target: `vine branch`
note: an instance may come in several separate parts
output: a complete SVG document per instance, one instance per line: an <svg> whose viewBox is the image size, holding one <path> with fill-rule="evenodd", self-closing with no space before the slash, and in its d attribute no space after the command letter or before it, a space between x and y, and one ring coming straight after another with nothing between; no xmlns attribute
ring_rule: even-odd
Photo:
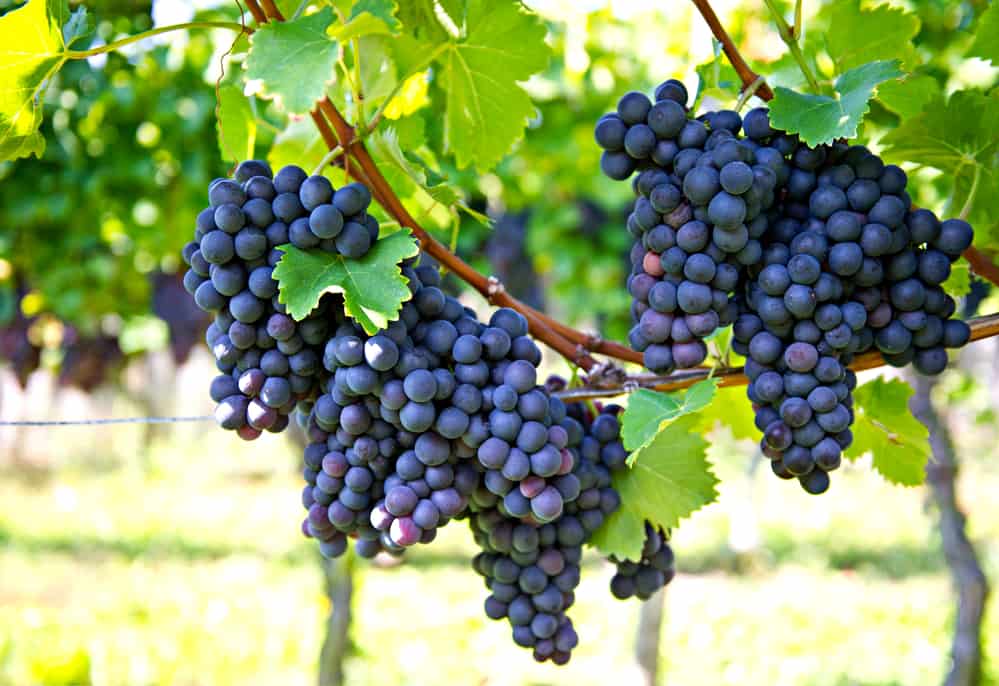
<svg viewBox="0 0 999 686"><path fill-rule="evenodd" d="M568 402L577 402L596 399L612 398L640 388L666 392L682 390L708 378L717 378L721 387L748 385L749 379L745 375L742 367L717 367L685 370L666 376L641 375L629 376L622 386L604 387L594 384L587 384L553 394ZM971 328L971 342L999 335L999 313L974 318L968 321ZM886 364L880 352L875 350L858 355L849 367L855 371L862 371L879 367Z"/></svg>

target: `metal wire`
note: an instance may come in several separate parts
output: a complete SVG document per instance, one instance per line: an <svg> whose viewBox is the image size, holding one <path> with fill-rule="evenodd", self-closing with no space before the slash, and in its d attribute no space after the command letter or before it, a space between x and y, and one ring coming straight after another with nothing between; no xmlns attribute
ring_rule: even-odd
<svg viewBox="0 0 999 686"><path fill-rule="evenodd" d="M39 427L62 426L108 425L117 424L162 424L188 422L210 421L215 418L210 415L202 416L151 417L115 418L104 419L43 421L37 420L20 420L10 421L0 420L0 427L8 426L15 427Z"/></svg>

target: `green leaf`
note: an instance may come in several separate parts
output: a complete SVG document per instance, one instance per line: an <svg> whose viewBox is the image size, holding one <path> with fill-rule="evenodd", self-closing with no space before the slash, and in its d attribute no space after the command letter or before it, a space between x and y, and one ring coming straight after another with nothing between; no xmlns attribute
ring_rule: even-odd
<svg viewBox="0 0 999 686"><path fill-rule="evenodd" d="M227 85L220 88L218 94L218 118L217 127L220 151L223 159L229 161L241 161L253 158L257 126L255 118L248 99L243 94L239 88L233 85Z"/></svg>
<svg viewBox="0 0 999 686"><path fill-rule="evenodd" d="M399 265L402 260L418 255L419 249L416 240L408 231L398 231L379 240L363 258L356 260L317 251L304 251L290 245L278 247L284 254L274 269L274 276L279 282L279 301L286 305L289 315L298 320L305 318L318 304L324 293L343 293L346 312L360 324L371 336L397 318L402 303L412 297Z"/></svg>
<svg viewBox="0 0 999 686"><path fill-rule="evenodd" d="M826 48L835 65L838 74L873 61L899 59L903 67L912 68L918 64L919 57L912 40L920 30L920 20L916 15L884 5L862 10L860 0L842 0L823 7L819 20L825 20L829 29L823 33Z"/></svg>
<svg viewBox="0 0 999 686"><path fill-rule="evenodd" d="M971 273L969 264L963 257L960 260L952 265L951 273L949 277L942 285L942 287L948 295L956 299L967 295L971 289Z"/></svg>
<svg viewBox="0 0 999 686"><path fill-rule="evenodd" d="M859 125L869 108L869 102L879 84L902 75L896 60L875 62L858 67L843 74L835 81L835 97L799 93L782 87L775 88L775 97L770 106L770 116L774 127L793 133L798 133L803 141L811 145L828 143L837 138L852 138L856 136Z"/></svg>
<svg viewBox="0 0 999 686"><path fill-rule="evenodd" d="M999 66L999 4L993 2L980 17L974 32L975 40L969 51L969 56L976 56L991 62L994 66Z"/></svg>
<svg viewBox="0 0 999 686"><path fill-rule="evenodd" d="M928 74L911 74L901 79L887 82L878 87L878 99L886 108L899 115L903 121L916 116L921 112L925 105L941 95L941 87L937 80Z"/></svg>
<svg viewBox="0 0 999 686"><path fill-rule="evenodd" d="M849 459L856 459L867 453L872 453L874 468L891 483L909 486L920 485L925 479L924 468L931 455L928 429L910 413L908 402L914 391L907 383L898 379L886 380L879 377L855 389L854 393L856 418L853 428L854 442L845 454Z"/></svg>
<svg viewBox="0 0 999 686"><path fill-rule="evenodd" d="M936 168L948 174L955 175L964 168L983 167L986 171L993 167L993 157L999 147L999 89L988 95L980 91L964 90L953 93L949 99L937 98L924 108L920 115L902 122L900 126L887 134L882 140L884 158L894 161L909 161Z"/></svg>
<svg viewBox="0 0 999 686"><path fill-rule="evenodd" d="M63 29L71 20L66 0L30 0L26 4L0 17L0 160L15 159L32 155L41 156L45 148L45 139L38 130L42 121L43 85L59 70L66 58ZM68 31L72 37L76 29Z"/></svg>
<svg viewBox="0 0 999 686"><path fill-rule="evenodd" d="M370 35L397 34L402 29L402 23L395 17L398 7L394 0L358 0L351 10L348 20L343 25L334 25L329 28L328 32L331 37L342 42L346 42L361 36Z"/></svg>
<svg viewBox="0 0 999 686"><path fill-rule="evenodd" d="M631 468L619 470L612 475L613 484L621 498L621 507L607 519L595 533L591 542L605 555L613 555L620 559L639 560L644 539L645 521L663 529L675 527L680 520L717 499L717 480L706 458L707 443L696 430L697 416L687 416L679 419L658 434L645 450L646 456Z"/></svg>
<svg viewBox="0 0 999 686"><path fill-rule="evenodd" d="M247 66L247 78L260 82L262 96L275 99L289 113L307 113L324 94L327 85L334 80L338 52L337 43L325 33L333 19L333 11L329 6L318 12L289 22L270 22L257 29L251 37Z"/></svg>
<svg viewBox="0 0 999 686"><path fill-rule="evenodd" d="M719 388L714 401L699 411L697 415L700 419L699 427L702 433L712 430L716 424L729 428L735 439L746 439L758 442L762 435L755 425L755 416L751 404L746 397L746 392L743 387L731 386L723 388Z"/></svg>
<svg viewBox="0 0 999 686"><path fill-rule="evenodd" d="M640 389L629 396L628 405L622 417L622 438L625 448L630 451L629 462L636 461L655 436L662 432L670 423L683 416L697 412L710 404L714 398L718 385L717 379L712 378L696 383L684 392L668 393L657 392L647 389Z"/></svg>
<svg viewBox="0 0 999 686"><path fill-rule="evenodd" d="M490 168L500 161L522 135L535 109L526 91L518 84L546 67L550 51L545 41L546 29L538 17L527 12L518 0L469 0L466 14L467 36L461 40L450 42L441 59L440 87L446 94L444 129L446 146L454 153L459 168L473 164L479 168Z"/></svg>
<svg viewBox="0 0 999 686"><path fill-rule="evenodd" d="M275 170L287 165L294 164L300 166L308 172L316 168L328 151L324 142L311 119L306 117L291 120L286 128L276 136L267 157L269 164Z"/></svg>

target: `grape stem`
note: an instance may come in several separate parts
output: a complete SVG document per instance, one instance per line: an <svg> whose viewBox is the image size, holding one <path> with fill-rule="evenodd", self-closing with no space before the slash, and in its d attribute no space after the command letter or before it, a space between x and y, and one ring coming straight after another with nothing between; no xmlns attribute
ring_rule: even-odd
<svg viewBox="0 0 999 686"><path fill-rule="evenodd" d="M728 59L744 84L748 88L760 77L749 66L743 58L729 35L721 24L711 5L709 0L692 0L717 40L721 45ZM759 85L757 93L761 99L769 101L773 98L773 92L768 85L764 82Z"/></svg>
<svg viewBox="0 0 999 686"><path fill-rule="evenodd" d="M711 30L716 39L723 47L724 52L746 88L750 88L759 76L749 68L742 56L730 37L721 25L710 4L709 0L692 0ZM970 246L963 254L977 275L995 285L999 286L999 268L991 257L974 246ZM765 101L771 101L774 96L773 91L764 83L757 88L756 95Z"/></svg>
<svg viewBox="0 0 999 686"><path fill-rule="evenodd" d="M819 93L820 87L802 51L794 29L789 25L781 13L774 0L764 0L772 15L777 26L779 35L790 51L813 92Z"/></svg>

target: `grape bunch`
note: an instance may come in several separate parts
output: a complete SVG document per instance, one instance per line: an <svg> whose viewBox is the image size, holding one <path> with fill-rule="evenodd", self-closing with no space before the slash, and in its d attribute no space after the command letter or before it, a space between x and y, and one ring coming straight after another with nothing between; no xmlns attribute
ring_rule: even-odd
<svg viewBox="0 0 999 686"><path fill-rule="evenodd" d="M646 532L640 561L610 559L616 566L616 572L611 581L610 588L614 597L623 600L633 597L646 600L670 582L675 574L673 551L668 542L668 536L662 531L655 528L646 521Z"/></svg>
<svg viewBox="0 0 999 686"><path fill-rule="evenodd" d="M912 208L905 172L862 147L839 142L812 147L771 126L767 108L751 109L744 118L730 110L713 111L692 119L686 109L687 91L679 81L669 80L657 87L654 103L637 91L621 97L616 112L603 116L594 128L604 174L615 180L631 179L637 197L626 227L636 241L631 252L633 269L626 286L633 297L630 342L652 372L663 373L700 364L707 354L703 339L720 326L733 325L733 350L748 357L745 370L764 450L779 478L798 479L807 492L823 493L852 439L854 374L848 367L856 355L876 348L890 365L912 364L923 374L939 374L947 364L947 349L963 346L970 338L969 325L955 318L955 302L942 288L960 254L971 245L973 230L963 219L938 220L929 210Z"/></svg>
<svg viewBox="0 0 999 686"><path fill-rule="evenodd" d="M744 123L736 111L723 110L695 119L688 116L686 90L681 82L672 79L657 87L654 104L641 92L628 92L618 102L617 112L602 116L595 128L596 141L604 150L600 167L610 178L624 180L637 170L633 185L637 198L626 225L635 242L631 252L632 270L627 286L633 298L632 311L635 324L628 337L633 348L643 353L645 367L662 374L702 364L708 353L704 340L718 328L732 323L738 311L731 300L745 267L758 261L763 251L759 240L767 228L767 211L773 205L781 176L786 173L783 153L738 137Z"/></svg>

